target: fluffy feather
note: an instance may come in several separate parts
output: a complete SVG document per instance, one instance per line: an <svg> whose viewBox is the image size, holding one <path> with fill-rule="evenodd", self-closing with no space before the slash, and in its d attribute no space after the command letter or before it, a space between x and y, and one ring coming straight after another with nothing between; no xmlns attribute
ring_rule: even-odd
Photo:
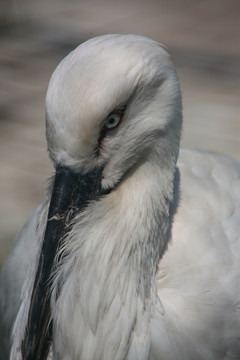
<svg viewBox="0 0 240 360"><path fill-rule="evenodd" d="M51 279L51 306L53 325L53 340L49 359L74 360L136 360L192 360L235 359L240 357L239 331L240 319L239 307L240 199L240 165L222 156L187 150L181 151L177 166L181 125L181 97L178 79L169 55L161 45L144 37L133 35L110 35L96 38L84 43L63 60L52 75L47 95L47 135L49 152L54 164L67 166L84 174L95 167L103 167L102 187L111 190L108 195L90 203L85 210L75 216L71 230L65 237L59 256L59 263ZM9 330L16 316L13 332L12 360L21 360L20 347L24 335L33 283L44 233L49 200L49 195L43 205L32 216L19 237L3 269L1 283L0 310L4 313L7 303L11 300L11 308L2 321L5 337L1 346L6 355L9 351ZM110 112L122 105L127 105L122 124L113 131L107 133L100 150L100 154L96 155L96 147L104 121ZM11 284L17 271L18 275L16 292ZM24 282L21 300L20 289Z"/></svg>

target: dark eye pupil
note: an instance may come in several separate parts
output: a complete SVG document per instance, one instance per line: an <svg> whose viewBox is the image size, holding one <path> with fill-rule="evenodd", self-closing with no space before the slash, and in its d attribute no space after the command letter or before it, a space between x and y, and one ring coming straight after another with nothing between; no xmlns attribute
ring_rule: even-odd
<svg viewBox="0 0 240 360"><path fill-rule="evenodd" d="M115 118L111 117L108 122L109 122L110 126L112 124L114 124L115 120Z"/></svg>

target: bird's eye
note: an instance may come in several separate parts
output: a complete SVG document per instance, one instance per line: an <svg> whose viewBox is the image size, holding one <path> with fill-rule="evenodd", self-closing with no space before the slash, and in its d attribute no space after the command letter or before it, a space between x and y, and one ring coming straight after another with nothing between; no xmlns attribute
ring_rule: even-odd
<svg viewBox="0 0 240 360"><path fill-rule="evenodd" d="M115 113L111 113L107 118L105 122L104 127L107 129L113 129L117 127L121 121L122 117L122 113L114 112Z"/></svg>
<svg viewBox="0 0 240 360"><path fill-rule="evenodd" d="M106 119L101 130L100 135L98 140L97 155L98 156L100 152L100 151L103 147L103 141L108 132L116 128L121 122L124 116L124 115L126 108L127 105L123 105L116 108L110 113L109 114Z"/></svg>

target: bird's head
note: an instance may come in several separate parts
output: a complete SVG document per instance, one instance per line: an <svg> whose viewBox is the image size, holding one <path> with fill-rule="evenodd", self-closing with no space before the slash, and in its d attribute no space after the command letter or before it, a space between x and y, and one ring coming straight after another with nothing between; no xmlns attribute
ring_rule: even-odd
<svg viewBox="0 0 240 360"><path fill-rule="evenodd" d="M95 168L103 168L102 181L102 187L112 189L133 165L150 151L157 151L160 157L159 163L163 162L176 161L178 151L181 126L181 99L179 83L173 64L167 51L158 43L146 37L133 35L108 35L98 37L85 42L69 54L58 66L52 76L49 86L46 99L47 127L47 136L49 153L56 167L60 165L68 167L77 172L86 173Z"/></svg>

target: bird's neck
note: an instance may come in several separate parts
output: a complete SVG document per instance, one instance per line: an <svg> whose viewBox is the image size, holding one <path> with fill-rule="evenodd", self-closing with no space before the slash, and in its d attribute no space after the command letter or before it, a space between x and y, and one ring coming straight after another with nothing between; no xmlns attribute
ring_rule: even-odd
<svg viewBox="0 0 240 360"><path fill-rule="evenodd" d="M92 204L85 212L77 217L72 231L66 240L67 250L63 263L56 274L53 286L53 294L57 299L53 312L55 347L57 352L66 353L64 358L79 359L132 359L143 359L148 358L150 344L149 325L152 299L156 297L155 276L160 258L168 239L170 226L169 221L169 211L173 189L173 170L161 168L144 163L127 175L115 190L102 200Z"/></svg>

